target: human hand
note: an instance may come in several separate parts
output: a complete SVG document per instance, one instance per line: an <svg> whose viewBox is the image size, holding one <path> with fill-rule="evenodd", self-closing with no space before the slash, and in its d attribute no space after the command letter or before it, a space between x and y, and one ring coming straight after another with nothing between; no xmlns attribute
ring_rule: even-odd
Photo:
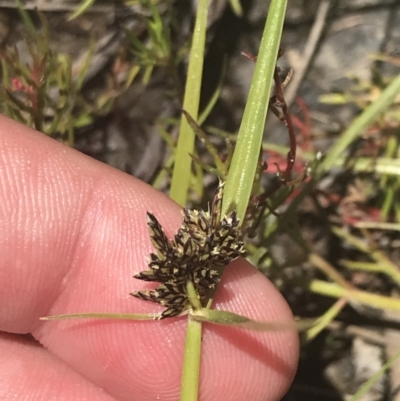
<svg viewBox="0 0 400 401"><path fill-rule="evenodd" d="M105 400L179 400L185 334L186 318L175 318L162 321L66 320L48 322L38 321L41 316L82 312L149 313L163 310L156 305L133 298L128 294L133 290L145 288L146 283L132 278L135 273L147 269L146 260L152 249L146 223L146 211L152 212L162 224L168 236L172 237L180 226L181 220L180 208L166 196L134 178L83 155L5 117L0 117L0 256L0 331L0 400ZM200 396L201 401L272 401L279 400L290 384L297 364L298 354L298 335L292 331L270 332L255 332L205 323L203 333ZM267 279L245 260L237 260L226 269L214 303L216 308L233 311L261 321L289 321L292 313L281 296ZM41 345L22 334L30 333Z"/></svg>

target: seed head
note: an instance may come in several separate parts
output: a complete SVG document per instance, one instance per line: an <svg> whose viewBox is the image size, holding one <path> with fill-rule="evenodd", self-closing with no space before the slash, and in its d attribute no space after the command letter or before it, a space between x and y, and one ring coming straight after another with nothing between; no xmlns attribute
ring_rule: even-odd
<svg viewBox="0 0 400 401"><path fill-rule="evenodd" d="M141 299L151 301L167 307L161 315L160 319L181 315L193 308L187 292L187 285L190 281L196 290L197 296L202 306L206 306L209 291L215 289L221 278L220 273L223 267L244 253L244 243L241 238L241 233L236 212L232 211L221 219L221 208L223 183L221 183L218 188L209 211L182 209L183 219L182 225L173 239L167 238L161 225L153 214L147 212L147 223L152 243L155 249L150 255L149 269L139 273L133 277L141 280L159 282L159 286L153 290L134 291L130 294Z"/></svg>

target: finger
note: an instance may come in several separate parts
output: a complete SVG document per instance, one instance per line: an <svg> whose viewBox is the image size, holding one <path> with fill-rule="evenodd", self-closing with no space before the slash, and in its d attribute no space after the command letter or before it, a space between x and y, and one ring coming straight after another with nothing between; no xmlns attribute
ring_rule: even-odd
<svg viewBox="0 0 400 401"><path fill-rule="evenodd" d="M289 387L297 366L298 352L298 335L295 331L260 332L216 325L206 324L202 343L203 363L201 374L203 395L209 393L209 399L250 400L280 400ZM226 268L221 285L218 289L215 304L216 309L228 310L260 321L283 322L291 321L293 317L288 306L274 286L258 271L243 259L234 262Z"/></svg>
<svg viewBox="0 0 400 401"><path fill-rule="evenodd" d="M143 284L130 278L134 273L146 269L146 257L152 249L146 227L145 212L150 211L157 216L171 237L181 222L179 207L150 187L124 174L95 161L8 120L1 120L3 143L7 144L0 151L0 195L5 201L0 206L3 237L0 250L4 256L0 265L0 281L6 290L0 294L0 304L6 306L0 318L1 330L17 332L33 332L40 341L75 369L119 399L178 399L185 332L185 318L162 322L90 321L64 321L39 324L38 317L49 314L84 312L155 312L158 306L128 297L130 290L143 288ZM216 399L216 395L224 394L224 399L239 400L246 394L246 398L270 400L278 399L291 380L297 359L297 340L294 332L264 333L238 332L231 328L205 326L201 383L201 400ZM291 314L280 296L262 276L244 262L239 262L227 271L224 288L219 292L217 300L235 312L263 320L286 320ZM230 374L221 375L224 370Z"/></svg>
<svg viewBox="0 0 400 401"><path fill-rule="evenodd" d="M72 370L64 363L38 344L31 341L22 336L0 333L0 399L5 400L15 399L20 400L33 400L31 399L66 401L75 400L86 400L111 401L116 400L103 390L94 385Z"/></svg>
<svg viewBox="0 0 400 401"><path fill-rule="evenodd" d="M115 286L123 284L123 299L133 287L132 274L146 267L147 254L151 249L146 226L146 210L152 209L168 221L179 216L179 210L171 201L168 209L175 209L173 214L162 206L167 199L149 186L125 174L93 160L38 133L3 117L0 121L1 137L0 164L0 221L2 232L0 237L1 255L0 282L4 284L0 293L0 303L3 307L0 319L0 330L26 334L39 324L37 317L50 313L50 308L71 282L77 285L75 301L77 306L84 299L102 292L104 303L96 306L104 308L115 307L114 295L121 289Z"/></svg>

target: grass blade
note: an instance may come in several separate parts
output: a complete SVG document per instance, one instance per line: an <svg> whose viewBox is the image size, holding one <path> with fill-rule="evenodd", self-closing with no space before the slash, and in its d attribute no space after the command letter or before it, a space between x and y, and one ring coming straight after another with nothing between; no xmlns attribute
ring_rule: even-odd
<svg viewBox="0 0 400 401"><path fill-rule="evenodd" d="M142 314L120 313L78 313L74 314L66 314L41 317L40 320L50 321L51 320L77 319L92 319L90 318L99 319L106 319L129 320L155 320L161 315L157 314Z"/></svg>
<svg viewBox="0 0 400 401"><path fill-rule="evenodd" d="M251 193L262 143L266 115L280 42L287 2L286 0L273 0L271 2L263 35L253 78L241 125L235 150L225 186L222 210L222 215L226 214L229 210L236 209L239 219L243 221Z"/></svg>
<svg viewBox="0 0 400 401"><path fill-rule="evenodd" d="M319 167L319 172L325 172L334 166L336 162L343 154L352 142L384 112L387 110L390 105L395 99L400 91L400 74L392 81L390 85L385 88L380 97L367 108L356 118L331 149L328 154Z"/></svg>
<svg viewBox="0 0 400 401"><path fill-rule="evenodd" d="M189 64L183 104L183 109L187 111L195 121L197 121L199 107L203 68L205 42L207 26L208 4L208 0L199 0L193 37L189 60ZM174 168L171 182L170 197L182 206L185 206L187 197L192 170L192 159L190 155L194 153L194 146L195 134L185 118L181 118L179 138L176 151Z"/></svg>

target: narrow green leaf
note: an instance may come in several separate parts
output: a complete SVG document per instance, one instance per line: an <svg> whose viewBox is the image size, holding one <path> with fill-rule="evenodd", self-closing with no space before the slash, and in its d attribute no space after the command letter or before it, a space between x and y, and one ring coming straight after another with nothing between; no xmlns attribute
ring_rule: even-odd
<svg viewBox="0 0 400 401"><path fill-rule="evenodd" d="M374 123L377 119L390 105L396 98L400 91L400 75L398 75L382 93L380 97L367 108L356 118L331 149L328 154L319 167L319 172L325 172L334 166L338 158L340 158L353 141L367 129L370 125Z"/></svg>
<svg viewBox="0 0 400 401"><path fill-rule="evenodd" d="M78 89L82 89L82 86L85 78L87 74L92 62L95 49L95 42L93 38L90 38L90 40L88 46L88 50L84 61L83 62L79 71L76 78L76 88ZM72 68L71 66L71 70L72 72ZM72 77L72 73L71 71L71 75Z"/></svg>
<svg viewBox="0 0 400 401"><path fill-rule="evenodd" d="M311 292L335 298L345 298L351 301L356 302L376 308L400 311L400 299L388 297L359 290L348 290L340 286L335 283L331 283L320 280L313 280L308 287Z"/></svg>
<svg viewBox="0 0 400 401"><path fill-rule="evenodd" d="M225 187L222 209L222 215L236 208L239 219L243 221L252 189L253 183L257 168L264 130L266 114L269 102L272 82L275 69L286 8L288 0L272 0L270 6L251 86L238 136L237 142Z"/></svg>
<svg viewBox="0 0 400 401"><path fill-rule="evenodd" d="M199 0L198 2L196 18L191 49L189 57L189 64L183 103L183 107L197 122L203 70L205 42L207 27L208 5L208 0ZM194 143L195 135L190 126L185 118L181 118L178 142L175 157L170 192L170 197L182 206L185 206L191 177L191 171L192 161L191 154L194 154ZM189 315L186 335L184 359L182 373L180 401L197 401L199 389L202 330L202 324L194 320Z"/></svg>
<svg viewBox="0 0 400 401"><path fill-rule="evenodd" d="M15 1L17 5L17 9L23 21L25 27L26 27L30 34L36 36L37 34L37 30L31 18L30 17L28 12L24 9L24 5L22 4L20 0Z"/></svg>
<svg viewBox="0 0 400 401"><path fill-rule="evenodd" d="M315 324L311 327L304 333L304 337L305 341L310 341L313 339L329 325L337 316L347 304L347 299L340 299L334 303L331 308L328 309L322 316L315 320Z"/></svg>
<svg viewBox="0 0 400 401"><path fill-rule="evenodd" d="M315 322L315 319L308 319L300 321L275 322L257 321L241 315L228 311L204 308L191 312L191 316L198 321L211 323L221 325L233 326L244 329L248 329L256 331L270 331L293 330L304 330L312 327Z"/></svg>
<svg viewBox="0 0 400 401"><path fill-rule="evenodd" d="M134 80L138 74L140 70L140 66L139 66L135 64L135 65L132 66L127 77L126 81L124 85L125 89L128 89L131 85Z"/></svg>
<svg viewBox="0 0 400 401"><path fill-rule="evenodd" d="M208 4L208 0L199 0L198 3L196 19L191 50L190 52L188 72L183 103L183 109L187 111L196 122L198 119L198 113L200 98L203 68L205 42L207 26ZM180 128L170 192L170 197L182 206L185 206L189 187L192 169L192 159L190 155L194 153L194 145L195 135L193 131L185 118L181 118Z"/></svg>
<svg viewBox="0 0 400 401"><path fill-rule="evenodd" d="M85 0L80 4L68 19L70 21L76 18L86 12L96 1L97 0Z"/></svg>
<svg viewBox="0 0 400 401"><path fill-rule="evenodd" d="M75 314L66 314L50 316L45 317L41 317L40 320L44 320L48 321L53 320L76 319L106 319L129 320L155 320L159 318L161 314L140 314L118 313L77 313Z"/></svg>
<svg viewBox="0 0 400 401"><path fill-rule="evenodd" d="M236 16L241 17L243 14L243 10L241 5L240 0L229 0L230 5L232 9Z"/></svg>
<svg viewBox="0 0 400 401"><path fill-rule="evenodd" d="M395 364L398 360L400 356L400 349L395 355L374 374L371 378L366 381L352 397L347 400L350 401L356 401L360 400L365 393L372 387L375 382L381 378L383 374Z"/></svg>
<svg viewBox="0 0 400 401"><path fill-rule="evenodd" d="M207 135L202 129L187 112L183 109L183 113L192 129L205 146L207 150L212 157L215 164L217 170L221 178L224 179L226 174L226 165L222 162L217 150L210 140Z"/></svg>
<svg viewBox="0 0 400 401"><path fill-rule="evenodd" d="M212 95L211 99L210 100L203 111L200 114L198 120L198 124L201 126L208 117L214 107L216 103L219 98L221 92L226 70L226 65L227 63L225 58L224 61L220 78L216 88Z"/></svg>
<svg viewBox="0 0 400 401"><path fill-rule="evenodd" d="M186 333L186 338L184 356L184 361L181 382L181 388L180 401L197 401L198 399L200 372L201 351L202 335L202 324L194 319L189 315Z"/></svg>

